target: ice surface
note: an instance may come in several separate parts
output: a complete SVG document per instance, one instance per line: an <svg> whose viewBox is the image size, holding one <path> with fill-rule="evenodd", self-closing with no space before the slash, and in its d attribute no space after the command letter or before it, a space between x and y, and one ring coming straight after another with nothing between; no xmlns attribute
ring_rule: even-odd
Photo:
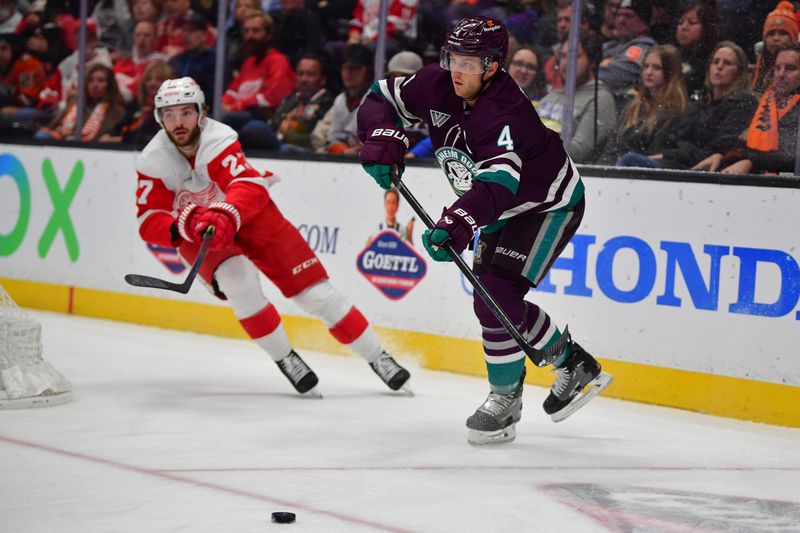
<svg viewBox="0 0 800 533"><path fill-rule="evenodd" d="M360 358L301 352L319 376L323 401L300 398L271 361L252 342L212 337L57 314L31 312L43 324L44 357L73 382L74 401L63 406L0 412L0 533L218 532L413 532L800 531L800 430L760 425L608 399L600 397L564 423L553 424L540 408L547 390L530 386L524 392L525 407L515 443L491 447L468 446L464 422L489 392L483 379L422 370L400 353L397 358L411 368L414 398L391 393ZM270 512L279 510L297 512L296 524L271 524Z"/></svg>

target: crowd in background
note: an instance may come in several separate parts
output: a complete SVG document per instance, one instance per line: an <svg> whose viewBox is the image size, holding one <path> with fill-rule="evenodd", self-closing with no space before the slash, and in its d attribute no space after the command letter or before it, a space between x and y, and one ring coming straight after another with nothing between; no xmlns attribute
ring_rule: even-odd
<svg viewBox="0 0 800 533"><path fill-rule="evenodd" d="M215 85L217 27L225 28L224 92L217 115L238 131L244 147L292 153L310 152L355 155L361 150L356 134L356 111L373 80L379 0L234 0L227 5L226 18L219 27L217 2L209 0L90 0L83 122L78 130L77 103L79 2L75 0L0 0L0 129L3 137L127 143L141 149L159 130L153 114L154 94L163 80L190 75L200 84L211 104ZM582 5L570 154L577 163L747 173L790 173L794 170L800 99L800 55L797 6L788 0L587 0ZM562 128L572 0L389 0L386 75L408 75L438 59L442 38L449 27L462 17L476 13L504 21L511 37L505 69L532 101L544 123L559 134ZM424 128L408 131L414 142L408 157L431 157L433 153Z"/></svg>

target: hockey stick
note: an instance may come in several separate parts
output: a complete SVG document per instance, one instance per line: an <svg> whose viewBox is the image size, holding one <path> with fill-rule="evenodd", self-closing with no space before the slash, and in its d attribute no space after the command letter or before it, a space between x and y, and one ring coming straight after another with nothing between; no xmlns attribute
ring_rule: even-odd
<svg viewBox="0 0 800 533"><path fill-rule="evenodd" d="M493 297L486 289L461 256L454 251L451 244L445 242L443 246L459 269L467 279L505 329L528 357L539 367L545 359L545 352L536 349L527 342L508 317ZM391 175L393 184L429 229L433 229L435 223L401 180L399 171L396 165L392 165Z"/></svg>
<svg viewBox="0 0 800 533"><path fill-rule="evenodd" d="M144 275L132 274L127 274L124 278L127 283L134 286L170 290L185 294L189 291L207 253L211 243L211 238L214 234L214 226L209 226L204 233L202 238L203 242L200 248L196 259L183 283L174 283L157 278Z"/></svg>

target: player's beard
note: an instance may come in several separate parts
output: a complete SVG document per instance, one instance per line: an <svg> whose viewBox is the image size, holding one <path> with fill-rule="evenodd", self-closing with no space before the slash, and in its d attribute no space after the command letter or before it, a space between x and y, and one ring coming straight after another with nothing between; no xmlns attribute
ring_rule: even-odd
<svg viewBox="0 0 800 533"><path fill-rule="evenodd" d="M199 126L194 126L189 133L189 134L184 141L180 141L174 137L172 133L166 130L166 132L171 141L180 149L190 148L195 145L200 135L201 131Z"/></svg>

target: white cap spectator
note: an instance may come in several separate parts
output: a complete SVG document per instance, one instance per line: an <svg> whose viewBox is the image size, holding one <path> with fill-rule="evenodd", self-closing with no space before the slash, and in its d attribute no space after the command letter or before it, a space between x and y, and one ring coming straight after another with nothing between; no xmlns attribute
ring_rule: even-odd
<svg viewBox="0 0 800 533"><path fill-rule="evenodd" d="M414 73L423 67L423 59L417 54L410 51L401 51L394 55L388 62L387 69L390 74L403 75L409 75Z"/></svg>

